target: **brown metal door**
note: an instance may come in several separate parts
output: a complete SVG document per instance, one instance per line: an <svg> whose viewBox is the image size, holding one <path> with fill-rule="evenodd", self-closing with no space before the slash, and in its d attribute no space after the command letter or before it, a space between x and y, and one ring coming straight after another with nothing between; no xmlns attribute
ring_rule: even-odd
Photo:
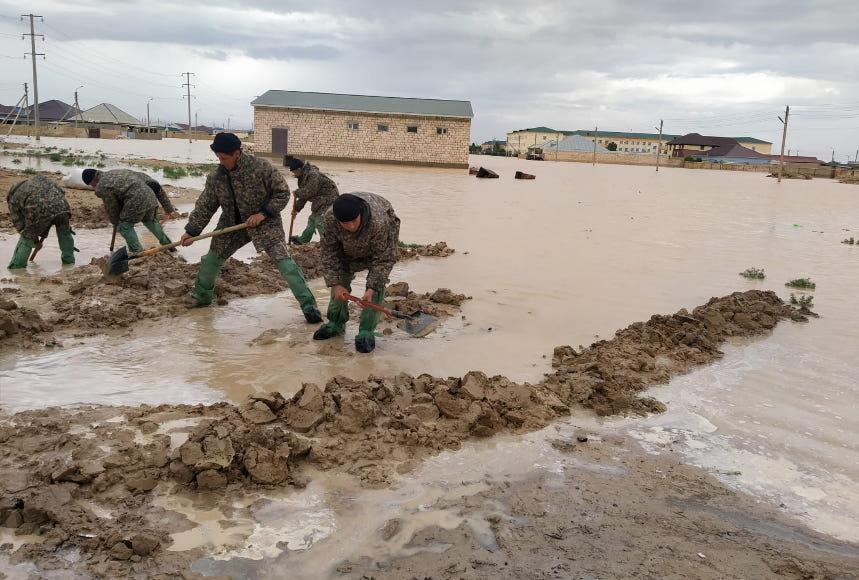
<svg viewBox="0 0 859 580"><path fill-rule="evenodd" d="M88 127L88 138L100 138L100 128L94 128L90 127L89 129Z"/></svg>
<svg viewBox="0 0 859 580"><path fill-rule="evenodd" d="M272 154L286 154L288 146L288 128L282 127L275 128L272 128Z"/></svg>

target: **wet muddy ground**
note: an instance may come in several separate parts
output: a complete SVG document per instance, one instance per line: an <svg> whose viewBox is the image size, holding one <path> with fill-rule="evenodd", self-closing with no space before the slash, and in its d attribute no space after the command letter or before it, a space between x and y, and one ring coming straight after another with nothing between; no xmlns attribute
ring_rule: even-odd
<svg viewBox="0 0 859 580"><path fill-rule="evenodd" d="M93 431L109 450L85 446L88 461L118 449L133 462L108 468L111 489L131 513L151 500L155 516L134 529L157 538L156 558L137 555L128 533L99 539L98 545L44 553L32 545L12 556L16 572L27 569L25 554L35 555L44 567L64 567L86 555L80 569L110 577L132 565L148 570L172 558L198 573L257 578L367 577L504 577L504 560L522 559L524 576L620 575L637 561L653 574L743 578L748 568L763 577L849 577L856 567L855 510L858 501L855 397L859 373L848 346L859 341L851 282L859 276L853 248L836 242L857 232L859 217L848 186L823 180L785 182L779 186L763 176L711 172L524 162L486 158L474 160L499 172L501 179L486 182L455 171L326 163L342 190L371 190L390 197L403 221L403 240L444 240L459 251L446 259L399 263L392 278L422 292L443 286L472 297L431 336L417 341L392 330L371 358L355 356L349 340L312 344L288 293L235 299L222 307L171 318L180 324L140 321L131 332L71 341L62 348L0 353L0 403L10 411L54 404L111 403L81 414L78 428L71 414L31 416L50 430ZM681 318L657 319L655 341L696 340L696 332L667 333L659 324L695 317L694 306L739 289L771 289L787 300L785 281L808 275L817 282L814 310L823 315L807 324L781 323L761 340L730 336L722 357L669 358L678 366L650 369L627 344L589 370L570 372L589 345L655 313L689 309ZM221 436L201 416L211 412L233 425L245 425L247 416L277 417L248 429L286 428L286 412L309 420L304 382L331 388L331 418L296 436L335 441L327 436L355 426L341 417L355 411L353 390L380 408L379 421L391 415L369 382L395 380L402 371L413 377L404 390L433 400L396 401L412 408L387 429L417 428L403 455L357 441L333 457L349 456L347 463L317 460L300 439L274 437L271 442L228 433L234 453L228 467L207 470L193 462L191 485L169 470L174 451L195 437L205 458L207 437ZM550 413L516 414L510 400L486 401L493 410L461 432L441 410L456 411L464 380L471 369L507 378L511 395L521 386L538 394L551 386L591 385L589 394L575 388ZM137 470L137 447L143 456L156 452L155 490L131 489L124 478ZM47 262L2 283L28 295L57 268ZM83 261L103 254L103 229L79 237ZM439 426L452 447L421 440L426 418ZM582 406L606 412L667 410L640 418L595 417ZM766 268L765 281L745 281L736 273L753 266ZM2 535L14 546L46 539L50 528L41 537ZM283 476L283 463L289 466L281 483L262 485L252 477ZM538 175L533 182L513 182L514 169ZM202 147L184 157L195 164L208 161ZM174 404L214 403L225 398L236 404L185 408ZM206 247L181 250L192 265ZM193 488L202 481L227 485L212 492ZM67 439L70 451L90 437L77 433ZM771 506L762 508L731 488L747 492ZM590 442L579 443L575 426L585 426ZM507 435L537 428L549 420L552 425L530 435ZM707 352L707 340L680 348ZM266 330L276 331L270 341L252 344ZM693 364L707 363L688 374L673 374ZM139 413L155 416L150 425L138 423ZM310 284L324 305L325 287ZM167 233L175 236L183 224L170 222ZM639 506L664 518L645 519ZM156 410L133 405L172 403ZM678 458L699 467L677 469ZM802 526L839 537L829 540ZM632 364L615 373L618 359ZM719 556L740 545L733 558ZM627 468L627 483L614 468Z"/></svg>

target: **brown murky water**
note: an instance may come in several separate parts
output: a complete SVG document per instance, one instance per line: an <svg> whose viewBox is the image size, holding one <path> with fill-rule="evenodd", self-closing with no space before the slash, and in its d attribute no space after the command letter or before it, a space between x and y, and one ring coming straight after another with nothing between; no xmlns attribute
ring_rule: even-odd
<svg viewBox="0 0 859 580"><path fill-rule="evenodd" d="M817 284L815 307L822 317L807 325L783 324L766 340L730 347L722 362L677 379L654 394L668 403L669 413L641 420L612 420L608 426L631 432L655 450L670 446L717 473L725 482L781 504L817 529L845 539L859 540L859 361L859 312L854 305L859 274L859 248L840 244L841 238L859 235L859 188L825 180L776 182L761 174L616 166L598 166L476 157L471 160L500 172L501 180L477 180L463 171L322 163L344 191L370 190L390 198L403 221L401 239L416 242L447 241L458 253L444 260L422 260L397 267L392 277L424 290L446 286L474 297L464 305L465 320L450 320L430 338L418 340L399 335L382 338L374 356L355 356L349 335L336 346L315 344L289 295L232 301L227 307L193 312L182 318L137 326L130 335L85 340L56 351L8 352L0 357L0 405L12 409L58 404L241 400L248 392L278 389L288 394L305 381L320 382L336 373L359 377L400 372L460 375L474 368L520 380L536 380L547 370L552 349L559 344L583 345L654 313L702 304L710 297L752 287L772 289L787 298L786 280L809 275ZM338 485L330 482L317 501L287 513L295 521L338 522L326 545L338 546L336 530L359 521L362 513L337 519L338 504L329 498ZM82 263L104 253L109 231L78 232ZM247 343L265 329L286 327L289 336L271 345L251 347ZM751 283L736 274L749 266L765 267L768 279ZM490 471L498 450L486 448L470 459ZM42 263L47 272L59 261L54 246L46 248ZM535 181L513 181L516 168L538 175ZM15 239L0 235L0 253L7 256ZM202 243L182 252L194 260L208 247ZM13 277L24 289L40 271ZM404 485L431 483L431 474L417 475ZM372 505L403 504L362 495ZM325 301L326 290L316 281L312 289ZM178 236L182 223L171 223L167 233Z"/></svg>

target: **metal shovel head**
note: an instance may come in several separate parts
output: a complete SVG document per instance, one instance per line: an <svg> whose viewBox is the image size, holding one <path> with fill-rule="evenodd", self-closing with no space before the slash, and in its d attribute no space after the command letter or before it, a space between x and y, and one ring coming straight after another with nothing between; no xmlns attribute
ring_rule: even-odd
<svg viewBox="0 0 859 580"><path fill-rule="evenodd" d="M126 247L123 246L111 255L105 269L105 274L109 276L118 276L123 274L129 270L129 255Z"/></svg>
<svg viewBox="0 0 859 580"><path fill-rule="evenodd" d="M398 327L414 337L419 338L425 337L432 332L439 326L440 322L437 318L423 312L419 311L412 315L407 319L400 320Z"/></svg>

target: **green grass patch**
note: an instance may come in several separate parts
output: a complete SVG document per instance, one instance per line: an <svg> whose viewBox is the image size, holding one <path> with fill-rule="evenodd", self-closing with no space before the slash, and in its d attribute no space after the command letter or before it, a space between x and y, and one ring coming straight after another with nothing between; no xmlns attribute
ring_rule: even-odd
<svg viewBox="0 0 859 580"><path fill-rule="evenodd" d="M65 166L69 167L74 165L74 159L72 158L65 158L62 164L64 166Z"/></svg>
<svg viewBox="0 0 859 580"><path fill-rule="evenodd" d="M747 279L765 279L765 273L764 269L752 267L747 269L739 274L741 276Z"/></svg>
<svg viewBox="0 0 859 580"><path fill-rule="evenodd" d="M803 289L812 290L816 288L816 284L809 278L799 278L791 280L785 284L785 286L798 289Z"/></svg>
<svg viewBox="0 0 859 580"><path fill-rule="evenodd" d="M188 176L188 171L181 167L164 167L162 171L165 177L172 179L177 179L182 178Z"/></svg>
<svg viewBox="0 0 859 580"><path fill-rule="evenodd" d="M15 158L12 161L13 164L20 164L22 163L21 159Z"/></svg>
<svg viewBox="0 0 859 580"><path fill-rule="evenodd" d="M57 153L51 153L49 157L50 160L54 162L60 162L63 160L63 156L61 154Z"/></svg>
<svg viewBox="0 0 859 580"><path fill-rule="evenodd" d="M28 175L32 175L36 174L36 170L34 168L30 167L24 169L23 173Z"/></svg>

